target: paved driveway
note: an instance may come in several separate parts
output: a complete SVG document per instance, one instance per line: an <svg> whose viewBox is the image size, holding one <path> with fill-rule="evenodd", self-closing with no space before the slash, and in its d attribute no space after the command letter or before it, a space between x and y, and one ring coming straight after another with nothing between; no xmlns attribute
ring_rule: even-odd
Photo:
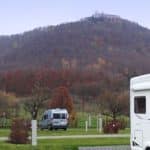
<svg viewBox="0 0 150 150"><path fill-rule="evenodd" d="M79 150L131 150L130 147L131 146L104 146L100 147L79 147Z"/></svg>

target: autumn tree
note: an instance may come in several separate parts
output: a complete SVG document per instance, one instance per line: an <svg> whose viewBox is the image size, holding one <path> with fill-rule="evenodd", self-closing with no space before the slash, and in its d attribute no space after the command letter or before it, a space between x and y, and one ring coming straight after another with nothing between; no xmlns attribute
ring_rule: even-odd
<svg viewBox="0 0 150 150"><path fill-rule="evenodd" d="M49 104L49 107L52 108L66 108L70 114L71 113L72 113L74 109L73 102L71 97L67 88L62 86L63 87L57 87L59 88L55 89L53 94L52 99Z"/></svg>
<svg viewBox="0 0 150 150"><path fill-rule="evenodd" d="M62 86L60 87L59 87L54 90L52 98L50 102L49 103L49 108L60 108L64 109L63 108L67 109L67 110L69 113L69 122L70 126L75 126L76 124L76 113L74 109L72 97L71 97L67 88L63 86Z"/></svg>
<svg viewBox="0 0 150 150"><path fill-rule="evenodd" d="M12 116L13 112L14 112L18 111L16 110L18 107L18 100L15 95L11 93L7 93L2 91L0 91L0 115L4 113L7 115L11 114Z"/></svg>
<svg viewBox="0 0 150 150"><path fill-rule="evenodd" d="M2 127L6 127L8 125L7 122L7 118L9 118L13 117L17 115L18 107L18 100L15 95L11 93L7 93L2 91L0 91L0 126Z"/></svg>

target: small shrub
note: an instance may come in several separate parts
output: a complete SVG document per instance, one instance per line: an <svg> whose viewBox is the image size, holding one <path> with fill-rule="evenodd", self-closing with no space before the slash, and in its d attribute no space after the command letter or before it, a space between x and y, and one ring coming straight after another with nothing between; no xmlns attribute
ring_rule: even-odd
<svg viewBox="0 0 150 150"><path fill-rule="evenodd" d="M104 133L118 133L118 132L120 128L120 122L116 120L110 120L112 121L108 121L107 124L106 122L103 129Z"/></svg>
<svg viewBox="0 0 150 150"><path fill-rule="evenodd" d="M10 142L16 144L25 144L29 142L28 137L29 136L28 132L29 128L25 120L23 119L16 118L18 119L14 119L12 122L10 137Z"/></svg>

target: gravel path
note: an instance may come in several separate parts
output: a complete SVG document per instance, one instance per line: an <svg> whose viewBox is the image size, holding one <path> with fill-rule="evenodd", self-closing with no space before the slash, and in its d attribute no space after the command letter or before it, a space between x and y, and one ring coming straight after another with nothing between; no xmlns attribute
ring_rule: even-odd
<svg viewBox="0 0 150 150"><path fill-rule="evenodd" d="M130 137L130 135L128 134L103 134L101 135L70 135L56 136L38 136L37 139L70 139L85 138L123 138ZM8 140L8 137L0 137L0 141L3 141ZM30 136L29 139L31 138Z"/></svg>
<svg viewBox="0 0 150 150"><path fill-rule="evenodd" d="M69 138L70 140L70 138L74 139L79 138L126 138L131 136L128 134L105 134L107 135L101 134L103 135L70 135L56 136L38 136L38 139L65 139Z"/></svg>
<svg viewBox="0 0 150 150"><path fill-rule="evenodd" d="M130 147L131 146L104 146L100 147L79 147L79 150L131 150Z"/></svg>

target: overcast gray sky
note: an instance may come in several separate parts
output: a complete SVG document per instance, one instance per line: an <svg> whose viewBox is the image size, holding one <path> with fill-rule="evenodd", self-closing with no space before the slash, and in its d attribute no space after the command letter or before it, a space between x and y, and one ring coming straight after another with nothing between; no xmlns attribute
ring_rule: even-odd
<svg viewBox="0 0 150 150"><path fill-rule="evenodd" d="M150 29L150 1L148 0L1 0L0 3L0 35L7 35L12 34L21 33L25 31L31 30L35 28L40 27L51 25L54 25L67 22L74 21L78 20L85 17L90 16L96 12L96 11L111 14L118 15L123 18L136 22Z"/></svg>

